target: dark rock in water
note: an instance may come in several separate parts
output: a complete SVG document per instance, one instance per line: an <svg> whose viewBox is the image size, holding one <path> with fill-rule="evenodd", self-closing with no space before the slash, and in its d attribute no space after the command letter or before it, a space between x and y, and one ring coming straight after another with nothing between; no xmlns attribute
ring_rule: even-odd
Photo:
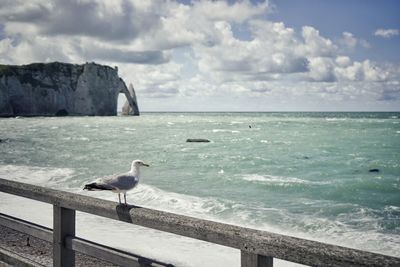
<svg viewBox="0 0 400 267"><path fill-rule="evenodd" d="M210 142L210 140L206 139L187 139L186 142Z"/></svg>
<svg viewBox="0 0 400 267"><path fill-rule="evenodd" d="M307 156L303 156L303 159L309 159L311 158Z"/></svg>
<svg viewBox="0 0 400 267"><path fill-rule="evenodd" d="M381 171L378 169L370 169L369 172L376 172L377 173Z"/></svg>

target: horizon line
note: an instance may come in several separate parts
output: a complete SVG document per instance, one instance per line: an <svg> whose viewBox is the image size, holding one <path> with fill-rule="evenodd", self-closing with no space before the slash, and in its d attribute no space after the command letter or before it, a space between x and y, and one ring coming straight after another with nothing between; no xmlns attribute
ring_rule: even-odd
<svg viewBox="0 0 400 267"><path fill-rule="evenodd" d="M149 110L151 111L145 110L147 111L140 111L140 113L400 113L400 110L386 111L367 111L363 110L357 111L293 111L242 111L159 111ZM120 111L117 112L120 113Z"/></svg>

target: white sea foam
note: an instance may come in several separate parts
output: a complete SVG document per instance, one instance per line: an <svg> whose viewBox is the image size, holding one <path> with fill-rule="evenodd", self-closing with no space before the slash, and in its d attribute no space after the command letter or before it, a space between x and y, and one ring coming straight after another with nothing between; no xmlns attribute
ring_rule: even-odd
<svg viewBox="0 0 400 267"><path fill-rule="evenodd" d="M87 137L83 136L76 136L72 137L66 137L62 139L64 140L71 141L69 140L76 141L89 141L91 140Z"/></svg>
<svg viewBox="0 0 400 267"><path fill-rule="evenodd" d="M400 210L400 206L385 206L385 208L383 209L390 211L395 211L399 212Z"/></svg>
<svg viewBox="0 0 400 267"><path fill-rule="evenodd" d="M236 133L240 133L240 131L236 130L222 129L213 129L212 132L216 133L221 132L225 132Z"/></svg>
<svg viewBox="0 0 400 267"><path fill-rule="evenodd" d="M303 184L309 182L298 178L290 177L279 176L265 175L252 174L250 175L245 175L244 174L243 179L247 181L253 181L270 183L287 184Z"/></svg>
<svg viewBox="0 0 400 267"><path fill-rule="evenodd" d="M13 180L27 183L38 184L44 184L48 186L51 184L55 184L70 177L74 174L74 170L67 168L38 167L29 166L23 165L0 165L0 177Z"/></svg>
<svg viewBox="0 0 400 267"><path fill-rule="evenodd" d="M143 184L138 186L137 190L131 191L130 196L137 204L164 210L177 212L189 215L200 215L201 217L208 216L222 212L229 208L225 203L213 198L204 198L170 192L165 191L149 185Z"/></svg>
<svg viewBox="0 0 400 267"><path fill-rule="evenodd" d="M294 177L277 176L269 175L249 174L242 176L242 179L247 181L254 182L259 182L267 184L285 186L289 186L295 184L327 184L330 182L310 181L301 179Z"/></svg>
<svg viewBox="0 0 400 267"><path fill-rule="evenodd" d="M126 127L125 129L124 127L124 130L129 132L132 131L136 131L136 129L134 128L130 128Z"/></svg>
<svg viewBox="0 0 400 267"><path fill-rule="evenodd" d="M325 118L326 121L345 121L348 119L346 118Z"/></svg>

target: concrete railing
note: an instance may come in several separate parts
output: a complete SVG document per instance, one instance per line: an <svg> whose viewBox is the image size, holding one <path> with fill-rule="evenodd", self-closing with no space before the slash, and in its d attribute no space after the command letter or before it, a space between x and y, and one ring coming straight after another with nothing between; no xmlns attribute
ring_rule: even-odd
<svg viewBox="0 0 400 267"><path fill-rule="evenodd" d="M47 238L52 234L53 250L53 258L54 266L74 266L75 257L74 250L94 256L104 257L105 249L111 255L126 253L102 246L97 252L93 252L93 247L101 245L75 237L75 211L79 211L175 234L205 241L241 250L241 266L273 266L273 258L314 266L400 266L400 258L307 240L258 230L206 220L130 205L117 205L113 202L81 195L8 180L0 179L0 191L52 204L53 208L53 231L47 228ZM18 223L10 217L0 221L11 227ZM139 264L172 266L153 260ZM35 236L40 236L39 229Z"/></svg>

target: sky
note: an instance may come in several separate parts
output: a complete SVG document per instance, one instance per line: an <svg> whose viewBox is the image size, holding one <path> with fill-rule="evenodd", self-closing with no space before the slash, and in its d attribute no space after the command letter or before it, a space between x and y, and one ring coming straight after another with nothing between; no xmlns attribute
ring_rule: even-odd
<svg viewBox="0 0 400 267"><path fill-rule="evenodd" d="M135 89L141 111L400 111L400 0L329 0L209 1L77 0L0 0L0 64L28 64L34 62L52 62L56 61L80 64L87 62L118 66L119 74L127 84L132 83Z"/></svg>

